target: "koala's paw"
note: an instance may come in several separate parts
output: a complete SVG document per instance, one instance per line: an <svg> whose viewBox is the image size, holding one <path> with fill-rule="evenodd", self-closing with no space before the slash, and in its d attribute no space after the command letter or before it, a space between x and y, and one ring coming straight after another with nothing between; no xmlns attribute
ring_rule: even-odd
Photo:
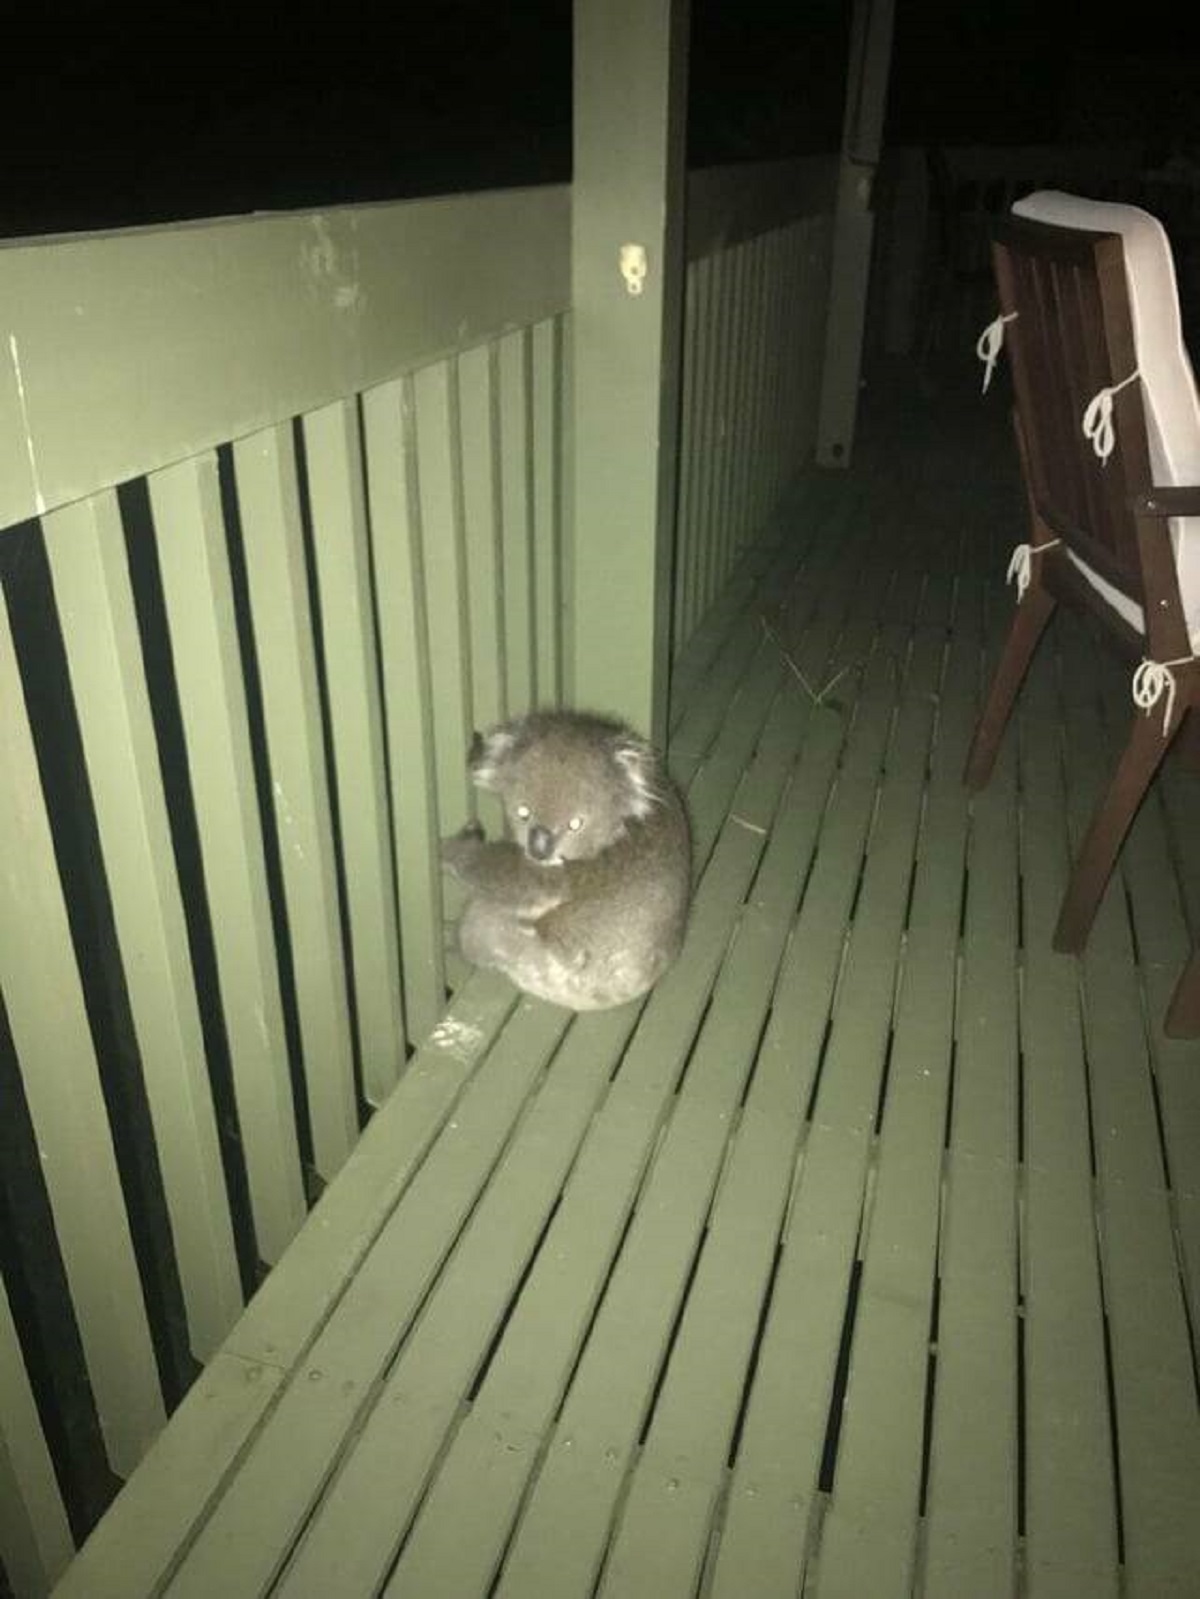
<svg viewBox="0 0 1200 1599"><path fill-rule="evenodd" d="M441 841L440 856L443 864L452 870L458 871L465 867L476 857L483 845L485 836L482 826L477 822L468 822L456 835Z"/></svg>
<svg viewBox="0 0 1200 1599"><path fill-rule="evenodd" d="M542 934L543 942L564 970L574 975L582 973L591 963L591 956L587 949L564 941L543 929Z"/></svg>

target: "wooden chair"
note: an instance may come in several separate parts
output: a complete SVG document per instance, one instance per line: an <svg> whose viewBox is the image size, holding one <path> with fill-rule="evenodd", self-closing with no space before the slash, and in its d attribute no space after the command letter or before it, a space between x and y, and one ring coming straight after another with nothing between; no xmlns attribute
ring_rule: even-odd
<svg viewBox="0 0 1200 1599"><path fill-rule="evenodd" d="M990 241L998 215L1011 199L1011 189L1003 180L961 181L953 174L944 148L928 145L925 158L929 203L929 232L925 272L923 330L918 353L918 369L928 378L936 361L949 351L961 355L963 330L977 326L993 297L993 274L990 255Z"/></svg>
<svg viewBox="0 0 1200 1599"><path fill-rule="evenodd" d="M1002 733L1033 652L1059 600L1083 607L1099 619L1112 643L1134 661L1134 713L1127 746L1094 816L1071 876L1053 942L1060 951L1081 950L1129 825L1169 746L1187 717L1192 748L1200 746L1200 504L1200 402L1181 331L1173 264L1165 232L1154 218L1137 208L1041 190L1016 203L998 227L992 253L1002 315L981 341L980 354L993 361L1001 339L1010 353L1016 430L1030 514L1030 541L1013 554L1020 601L974 737L964 777L972 789L988 781Z"/></svg>

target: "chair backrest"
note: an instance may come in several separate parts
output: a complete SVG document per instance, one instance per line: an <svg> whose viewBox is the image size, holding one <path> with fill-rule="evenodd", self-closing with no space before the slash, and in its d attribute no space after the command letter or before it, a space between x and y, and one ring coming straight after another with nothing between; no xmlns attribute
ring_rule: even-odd
<svg viewBox="0 0 1200 1599"><path fill-rule="evenodd" d="M1166 235L1158 221L1137 207L1089 200L1053 191L1039 191L1017 202L996 230L994 258L1002 311L1017 314L1006 330L1031 497L1041 519L1097 575L1141 607L1145 599L1137 525L1129 504L1133 495L1150 487L1200 482L1200 404L1182 335L1173 263ZM1182 604L1192 633L1200 623L1200 518L1182 518L1171 525ZM1081 429L1085 410L1101 389L1112 389L1113 453L1102 462Z"/></svg>

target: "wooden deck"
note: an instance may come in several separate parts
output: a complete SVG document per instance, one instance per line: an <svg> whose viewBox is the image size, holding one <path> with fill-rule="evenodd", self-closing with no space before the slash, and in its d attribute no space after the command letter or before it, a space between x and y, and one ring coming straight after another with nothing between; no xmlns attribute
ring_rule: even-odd
<svg viewBox="0 0 1200 1599"><path fill-rule="evenodd" d="M959 780L990 650L1005 628L1007 550L1025 531L1001 400L930 404L906 393L904 423L867 425L853 471L804 483L778 548L756 562L695 642L677 677L672 759L694 815L700 881L685 955L642 1009L574 1019L475 975L59 1590L91 1599L148 1594L524 1599L925 1595L929 1599L1200 1595L1200 1046L1165 1041L1160 1019L1200 918L1200 780L1173 763L1143 810L1082 961L1049 950L1068 860L1129 707L1127 685L1078 625L1063 623L1039 659L992 785L970 804Z"/></svg>

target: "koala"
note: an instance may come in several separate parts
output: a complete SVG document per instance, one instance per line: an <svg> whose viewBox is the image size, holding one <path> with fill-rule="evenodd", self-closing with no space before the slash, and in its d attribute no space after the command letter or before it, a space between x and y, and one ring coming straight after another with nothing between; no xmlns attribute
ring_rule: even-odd
<svg viewBox="0 0 1200 1599"><path fill-rule="evenodd" d="M501 798L511 837L488 842L477 823L442 843L442 862L470 891L459 927L459 945L468 963L500 970L525 992L577 1011L605 1009L631 1001L645 993L674 961L684 936L691 886L690 834L684 803L651 747L622 724L595 715L562 711L535 711L475 736L468 763L474 785Z"/></svg>

